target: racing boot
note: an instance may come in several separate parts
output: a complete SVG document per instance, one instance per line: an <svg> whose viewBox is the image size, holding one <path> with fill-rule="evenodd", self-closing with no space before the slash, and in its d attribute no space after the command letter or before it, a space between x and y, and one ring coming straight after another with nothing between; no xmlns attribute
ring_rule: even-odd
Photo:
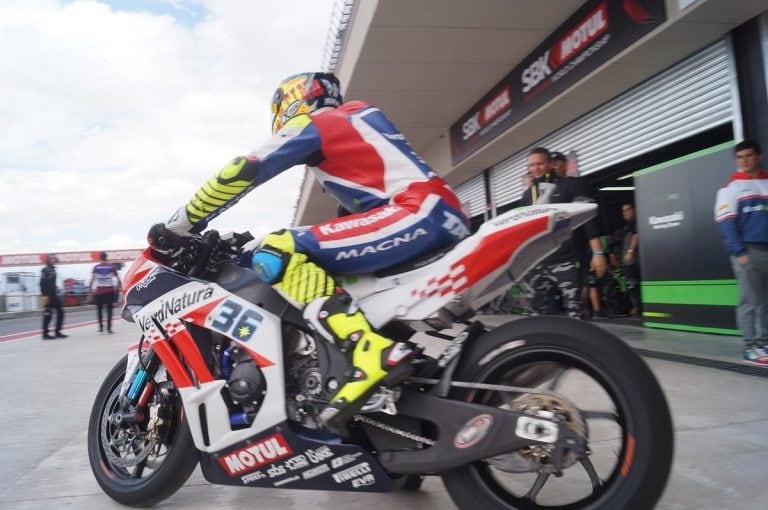
<svg viewBox="0 0 768 510"><path fill-rule="evenodd" d="M352 368L348 373L346 382L331 399L329 403L319 414L320 425L327 430L346 435L346 422L356 414L369 398L381 385L389 387L398 385L412 373L413 367L410 361L415 352L408 344L391 340L373 331L370 324L361 311L355 308L349 296L341 289L337 289L336 293L318 306L314 303L306 309L305 316L314 327L327 338L332 338L351 359Z"/></svg>

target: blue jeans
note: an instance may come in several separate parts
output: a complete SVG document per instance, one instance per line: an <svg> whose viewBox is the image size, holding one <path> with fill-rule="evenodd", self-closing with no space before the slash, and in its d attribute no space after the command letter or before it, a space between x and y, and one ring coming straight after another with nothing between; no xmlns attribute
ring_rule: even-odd
<svg viewBox="0 0 768 510"><path fill-rule="evenodd" d="M737 263L735 258L731 257L732 264L738 283L740 293L736 316L738 326L746 342L753 342L757 340L768 340L768 249L763 249L747 246L747 253L750 260L743 266Z"/></svg>

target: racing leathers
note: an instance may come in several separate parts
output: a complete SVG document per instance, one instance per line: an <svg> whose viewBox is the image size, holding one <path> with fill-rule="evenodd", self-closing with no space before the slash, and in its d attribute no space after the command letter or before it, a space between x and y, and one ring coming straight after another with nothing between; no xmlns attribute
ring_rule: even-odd
<svg viewBox="0 0 768 510"><path fill-rule="evenodd" d="M205 183L166 225L177 232L198 228L233 204L253 188L293 166L308 165L326 192L351 214L313 226L287 229L267 235L254 257L254 269L263 271L263 278L295 306L305 309L305 318L323 334L331 337L350 353L354 369L321 415L321 421L331 428L342 425L380 384L394 384L408 374L412 352L405 344L392 341L376 333L349 297L329 274L360 273L372 272L397 265L456 242L469 234L468 222L453 191L413 150L402 134L377 108L355 101L292 119L265 144L247 156L236 158ZM266 254L281 261L277 268L259 267Z"/></svg>

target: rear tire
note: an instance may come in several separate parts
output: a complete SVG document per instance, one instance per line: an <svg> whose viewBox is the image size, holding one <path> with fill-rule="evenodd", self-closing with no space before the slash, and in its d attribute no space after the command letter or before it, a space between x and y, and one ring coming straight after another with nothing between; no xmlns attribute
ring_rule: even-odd
<svg viewBox="0 0 768 510"><path fill-rule="evenodd" d="M589 441L590 431L600 433L610 428L615 444L614 452L598 443L588 442L587 447L597 449L575 459L563 471L563 477L550 477L546 472L546 455L536 448L524 449L499 457L507 469L499 468L499 463L480 461L443 473L444 484L455 503L462 509L569 509L644 510L653 508L663 493L669 475L673 454L673 428L668 405L659 384L646 364L629 346L613 335L590 323L558 317L533 317L508 323L478 338L464 355L454 376L455 380L530 387L539 386L560 393L566 383L575 383L577 398L562 401L575 404L580 397L589 402L608 402L609 409L604 412L575 405L580 413L565 413L573 416L588 410L575 425L586 430L585 439ZM495 405L506 398L506 405L514 406L530 400L531 393L517 393L517 399L502 392L457 390L450 394L452 398ZM598 457L610 457L606 465L592 463ZM576 487L575 483L585 479L587 488ZM588 395L585 388L592 389L599 398ZM555 488L546 486L565 483ZM536 477L532 487L529 480Z"/></svg>
<svg viewBox="0 0 768 510"><path fill-rule="evenodd" d="M106 422L115 405L115 393L120 391L127 365L127 355L115 366L106 378L97 395L91 411L88 433L88 452L92 471L97 481L106 494L116 501L125 505L137 507L151 506L165 499L177 491L187 480L197 465L198 456L179 400L174 407L173 421L163 443L157 447L164 449L164 453L152 460L152 453L132 467L130 457L122 456L123 452L114 444L105 444L104 440L105 436L121 433L118 427ZM142 441L148 444L146 439L138 439L131 443L131 448L144 447ZM142 423L128 433L141 432ZM124 459L126 466L118 466Z"/></svg>

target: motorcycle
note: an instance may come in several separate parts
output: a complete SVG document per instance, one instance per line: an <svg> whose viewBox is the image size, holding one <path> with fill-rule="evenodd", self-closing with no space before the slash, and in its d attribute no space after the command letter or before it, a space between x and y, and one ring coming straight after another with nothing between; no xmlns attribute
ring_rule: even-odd
<svg viewBox="0 0 768 510"><path fill-rule="evenodd" d="M343 348L310 327L301 313L239 262L252 239L247 233L221 236L214 230L185 239L157 228L153 245L137 258L124 278L124 318L137 324L142 337L112 369L95 397L88 428L88 453L93 474L104 491L116 501L129 506L150 506L174 494L198 465L210 483L255 487L373 492L418 489L426 475L439 475L458 508L509 509L652 509L665 489L673 456L673 429L668 405L659 384L643 360L619 338L587 322L560 317L525 317L491 329L474 319L475 311L509 288L596 212L596 205L576 203L525 207L509 211L483 224L475 234L445 250L375 274L336 276L375 329L392 339L412 343L417 350L413 374L397 386L378 388L348 425L347 435L332 434L319 427L316 416L350 374L351 363ZM425 347L438 349L428 356Z"/></svg>

